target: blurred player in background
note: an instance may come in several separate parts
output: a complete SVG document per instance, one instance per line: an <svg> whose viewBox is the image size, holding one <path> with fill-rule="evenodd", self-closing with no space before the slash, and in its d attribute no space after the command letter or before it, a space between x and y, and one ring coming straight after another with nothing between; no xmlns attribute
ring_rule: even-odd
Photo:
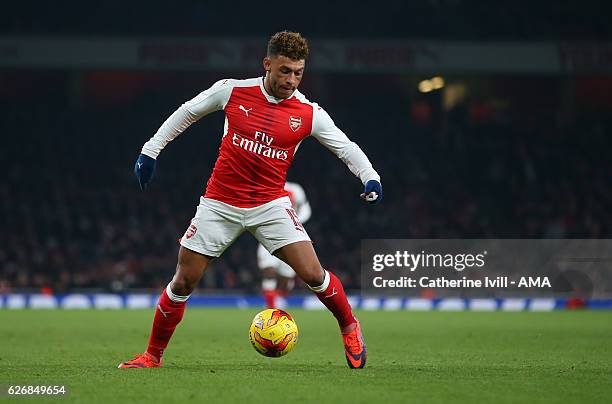
<svg viewBox="0 0 612 404"><path fill-rule="evenodd" d="M257 251L257 259L260 270L262 270L262 292L264 297L265 303L268 308L285 308L286 304L284 297L292 290L295 285L295 271L287 264L273 255L265 248L263 244L259 244ZM311 208L303 188L299 184L291 182L287 182L284 189L288 192L294 210L300 223L304 224L311 217Z"/></svg>
<svg viewBox="0 0 612 404"><path fill-rule="evenodd" d="M158 300L148 347L144 353L120 364L119 368L148 368L161 366L163 353L177 325L182 319L187 300L200 281L211 260L219 256L245 231L249 231L268 251L288 264L338 320L348 366L356 369L365 366L367 354L359 322L354 316L340 280L321 266L310 239L299 219L284 188L287 172L299 145L305 138L312 136L340 158L365 186L360 198L374 204L382 199L382 189L379 176L362 150L344 134L322 108L309 100L297 90L302 78L308 53L307 41L298 33L284 31L273 35L269 42L263 64L266 76L244 80L224 79L181 106L166 120L151 139L145 143L135 165L135 172L142 190L146 189L154 174L156 159L167 144L199 119L215 111L224 110L226 118L218 158L192 221L181 240L175 275Z"/></svg>

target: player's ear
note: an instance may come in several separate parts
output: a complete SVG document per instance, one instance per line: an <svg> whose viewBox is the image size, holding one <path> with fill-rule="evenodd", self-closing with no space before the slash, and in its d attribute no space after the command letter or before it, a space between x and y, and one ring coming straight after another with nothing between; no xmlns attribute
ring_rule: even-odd
<svg viewBox="0 0 612 404"><path fill-rule="evenodd" d="M270 58L266 56L263 60L263 64L264 70L268 72L269 71L271 70L271 62Z"/></svg>

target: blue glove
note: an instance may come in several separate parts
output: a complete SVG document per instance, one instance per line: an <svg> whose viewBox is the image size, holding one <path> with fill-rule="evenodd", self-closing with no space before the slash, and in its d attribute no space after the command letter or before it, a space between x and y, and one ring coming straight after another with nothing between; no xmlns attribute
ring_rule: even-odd
<svg viewBox="0 0 612 404"><path fill-rule="evenodd" d="M138 179L141 190L145 191L154 174L156 162L156 160L144 154L140 154L135 164L134 173Z"/></svg>
<svg viewBox="0 0 612 404"><path fill-rule="evenodd" d="M371 204L375 204L380 202L383 198L383 193L381 183L375 180L369 180L365 185L364 193L360 195L361 199Z"/></svg>

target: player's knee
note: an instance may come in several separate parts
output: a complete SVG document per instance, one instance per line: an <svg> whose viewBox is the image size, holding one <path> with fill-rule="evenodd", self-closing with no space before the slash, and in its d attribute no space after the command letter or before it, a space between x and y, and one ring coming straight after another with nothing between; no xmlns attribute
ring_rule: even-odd
<svg viewBox="0 0 612 404"><path fill-rule="evenodd" d="M322 284L324 280L324 269L319 265L313 266L303 272L301 277L304 282L310 286L314 287L318 286Z"/></svg>
<svg viewBox="0 0 612 404"><path fill-rule="evenodd" d="M286 278L280 277L279 276L278 282L277 289L283 291L288 291L288 283Z"/></svg>
<svg viewBox="0 0 612 404"><path fill-rule="evenodd" d="M179 277L175 276L172 282L171 287L172 292L177 295L182 296L186 296L191 294L196 287L190 282L183 277Z"/></svg>
<svg viewBox="0 0 612 404"><path fill-rule="evenodd" d="M294 282L293 278L288 277L280 276L278 280L278 290L285 292L288 292L292 290L294 286Z"/></svg>
<svg viewBox="0 0 612 404"><path fill-rule="evenodd" d="M273 267L267 267L262 270L262 277L267 279L274 278L274 280L277 276L276 271Z"/></svg>
<svg viewBox="0 0 612 404"><path fill-rule="evenodd" d="M174 293L181 296L186 296L191 294L196 287L199 281L200 277L192 275L188 273L184 273L179 269L175 275L172 282L171 288Z"/></svg>

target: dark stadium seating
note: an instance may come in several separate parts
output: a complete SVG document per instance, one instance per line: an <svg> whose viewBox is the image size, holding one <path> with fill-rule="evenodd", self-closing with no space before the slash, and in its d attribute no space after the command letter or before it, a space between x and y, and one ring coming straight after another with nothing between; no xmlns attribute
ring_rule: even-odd
<svg viewBox="0 0 612 404"><path fill-rule="evenodd" d="M410 112L413 105L435 105L439 100L381 88L378 76L311 76L303 85L304 92L322 103L342 129L364 149L382 176L386 199L378 206L368 206L359 201L360 183L339 160L311 138L302 144L288 178L303 185L313 206L313 216L306 226L324 265L340 274L349 288L359 287L360 240L365 238L542 237L612 237L612 216L609 209L612 197L609 184L611 139L608 135L612 125L604 116L576 109L572 118L542 108L536 112L509 109L487 114L477 100L469 100L448 113L434 110L432 119L419 122ZM158 171L148 192L141 193L131 171L141 146L175 107L214 81L214 77L193 78L201 88L190 89L150 86L128 100L109 100L74 91L78 75L50 73L44 86L41 79L37 95L6 96L1 97L3 146L0 150L1 185L0 290L47 287L57 292L87 288L117 291L142 288L157 288L166 284L174 270L179 238L188 224L215 160L223 121L221 113L204 118L166 148L159 160ZM213 267L202 282L202 287L256 289L258 276L253 238L245 234ZM26 78L34 82L39 73L25 73ZM384 102L363 96L376 93Z"/></svg>

